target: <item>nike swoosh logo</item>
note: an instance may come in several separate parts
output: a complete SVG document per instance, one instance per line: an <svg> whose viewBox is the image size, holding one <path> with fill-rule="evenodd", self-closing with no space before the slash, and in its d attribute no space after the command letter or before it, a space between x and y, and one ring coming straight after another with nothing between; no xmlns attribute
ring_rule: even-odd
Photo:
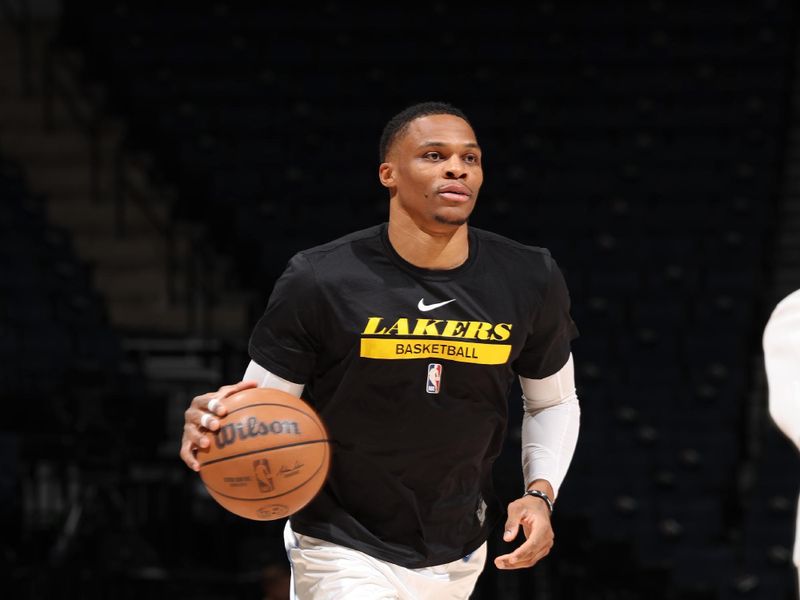
<svg viewBox="0 0 800 600"><path fill-rule="evenodd" d="M428 305L424 304L424 298L419 300L418 307L419 310L425 312L441 307L455 301L455 299L453 299L441 302Z"/></svg>

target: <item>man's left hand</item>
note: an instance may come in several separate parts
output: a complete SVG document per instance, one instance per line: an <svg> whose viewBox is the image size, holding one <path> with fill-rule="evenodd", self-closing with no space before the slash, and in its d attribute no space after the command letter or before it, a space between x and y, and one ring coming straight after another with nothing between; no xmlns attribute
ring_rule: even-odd
<svg viewBox="0 0 800 600"><path fill-rule="evenodd" d="M521 525L527 540L511 553L499 556L494 560L496 567L500 569L515 569L531 567L548 554L554 543L554 533L551 526L549 509L546 503L539 498L528 496L524 496L509 504L508 513L503 539L507 542L513 541L517 536Z"/></svg>

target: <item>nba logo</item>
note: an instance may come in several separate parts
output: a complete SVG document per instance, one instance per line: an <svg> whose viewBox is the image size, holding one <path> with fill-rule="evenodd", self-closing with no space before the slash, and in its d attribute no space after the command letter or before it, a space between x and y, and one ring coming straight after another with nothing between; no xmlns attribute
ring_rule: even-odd
<svg viewBox="0 0 800 600"><path fill-rule="evenodd" d="M254 460L253 467L255 472L257 484L261 492L269 492L273 491L275 487L274 484L269 463L266 459Z"/></svg>
<svg viewBox="0 0 800 600"><path fill-rule="evenodd" d="M428 370L426 384L426 391L431 394L438 394L440 390L442 367L442 365L437 363L432 363L428 365Z"/></svg>

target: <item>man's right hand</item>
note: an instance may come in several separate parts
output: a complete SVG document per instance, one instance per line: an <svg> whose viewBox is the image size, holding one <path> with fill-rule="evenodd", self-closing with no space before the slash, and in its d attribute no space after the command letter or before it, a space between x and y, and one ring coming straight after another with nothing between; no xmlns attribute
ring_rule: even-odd
<svg viewBox="0 0 800 600"><path fill-rule="evenodd" d="M257 387L257 382L251 381L244 381L233 385L223 386L215 392L205 394L195 397L189 407L185 412L185 421L180 453L181 458L193 471L199 471L200 465L196 458L196 452L198 448L207 448L212 441L207 432L213 432L218 430L220 426L219 418L227 415L227 410L224 404L224 399L242 390Z"/></svg>

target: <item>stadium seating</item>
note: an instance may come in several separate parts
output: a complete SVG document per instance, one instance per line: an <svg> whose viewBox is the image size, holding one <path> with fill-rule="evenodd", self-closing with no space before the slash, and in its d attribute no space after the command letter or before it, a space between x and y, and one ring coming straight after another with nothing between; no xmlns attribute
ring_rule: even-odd
<svg viewBox="0 0 800 600"><path fill-rule="evenodd" d="M0 344L0 360L3 364L1 386L5 397L30 398L45 397L63 388L68 381L82 373L88 378L92 372L112 367L120 358L119 341L107 322L102 301L93 290L86 267L78 261L71 246L68 233L54 228L48 224L40 198L32 197L18 165L5 161L0 163L0 193L3 198L0 219L0 289L3 335Z"/></svg>

